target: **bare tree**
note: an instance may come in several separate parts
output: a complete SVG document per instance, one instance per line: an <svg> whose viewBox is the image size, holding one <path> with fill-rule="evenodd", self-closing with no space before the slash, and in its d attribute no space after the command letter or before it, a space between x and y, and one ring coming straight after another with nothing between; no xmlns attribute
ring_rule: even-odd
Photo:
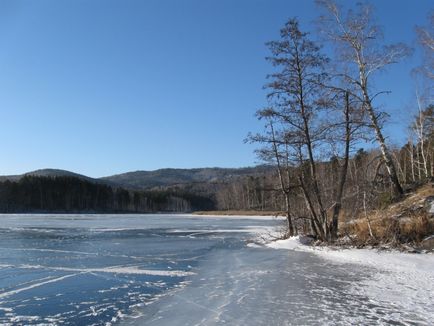
<svg viewBox="0 0 434 326"><path fill-rule="evenodd" d="M339 50L341 62L345 62L347 66L342 71L341 75L348 83L356 87L357 91L353 95L359 98L370 119L371 125L380 148L385 165L396 195L401 195L403 192L392 157L386 143L381 124L381 118L386 114L373 105L375 98L383 92L373 93L371 82L374 74L397 62L411 53L410 49L402 44L397 44L384 46L380 43L382 36L381 30L373 22L371 6L359 4L356 11L349 10L344 16L340 7L333 0L317 0L318 4L325 10L325 14L320 17L321 32L336 44Z"/></svg>
<svg viewBox="0 0 434 326"><path fill-rule="evenodd" d="M294 226L290 200L293 190L298 187L291 182L291 170L293 170L293 166L291 166L289 148L285 140L284 131L276 130L275 124L279 124L279 122L275 120L275 112L271 109L268 108L257 111L258 119L266 119L266 131L262 134L249 134L248 141L262 144L262 147L255 152L262 161L275 165L278 177L278 188L284 197L285 201L285 210L287 221L287 236L293 236L298 232Z"/></svg>
<svg viewBox="0 0 434 326"><path fill-rule="evenodd" d="M427 26L421 27L420 26L415 29L418 35L419 42L424 50L425 58L424 63L422 67L422 70L428 78L429 77L432 81L434 78L434 11L432 11L429 17L429 21Z"/></svg>
<svg viewBox="0 0 434 326"><path fill-rule="evenodd" d="M345 92L345 101L343 113L344 119L343 127L345 131L344 132L344 151L343 162L342 166L340 170L340 175L333 212L331 225L330 230L330 234L332 239L336 239L338 234L338 226L339 216L342 206L342 200L344 192L344 189L347 177L350 154L350 149L352 137L352 132L351 109L350 105L349 92Z"/></svg>
<svg viewBox="0 0 434 326"><path fill-rule="evenodd" d="M426 179L429 177L428 163L427 158L427 152L430 148L426 146L426 141L428 141L427 136L427 121L428 121L426 112L422 109L422 99L421 99L418 91L416 89L416 96L417 102L418 112L413 125L413 130L417 137L419 144L419 149L422 162L420 162Z"/></svg>
<svg viewBox="0 0 434 326"><path fill-rule="evenodd" d="M420 180L422 176L426 178L433 176L432 170L433 172L434 138L434 106L432 105L424 108L422 100L418 93L416 94L418 110L411 126L412 131L416 137L417 142L416 151L416 162L413 158L413 163L415 166L419 175Z"/></svg>
<svg viewBox="0 0 434 326"><path fill-rule="evenodd" d="M281 30L281 40L267 43L273 55L267 59L276 67L276 72L268 76L270 81L265 87L270 90L268 97L270 107L257 113L262 116L266 116L272 121L276 121L283 125L283 130L279 134L279 144L285 146L286 163L292 160L299 169L298 181L301 188L311 216L312 231L325 241L328 233L328 219L318 178L315 148L324 137L328 129L318 117L322 108L320 102L322 89L320 84L327 77L323 69L327 59L320 54L318 46L308 39L308 34L300 31L297 19L290 19ZM274 138L273 143L277 144L274 130L272 133ZM280 156L275 146L275 154L276 158Z"/></svg>
<svg viewBox="0 0 434 326"><path fill-rule="evenodd" d="M413 73L416 83L416 93L417 113L410 128L417 139L416 153L417 159L415 162L418 174L422 171L425 178L432 176L434 171L433 164L433 140L433 108L434 72L434 11L431 11L429 18L428 25L422 27L418 26L416 30L419 42L424 52L424 60L422 66L414 69Z"/></svg>
<svg viewBox="0 0 434 326"><path fill-rule="evenodd" d="M408 145L408 149L410 161L410 165L412 181L415 182L416 180L415 168L414 157L414 148L413 139L411 135L409 138Z"/></svg>

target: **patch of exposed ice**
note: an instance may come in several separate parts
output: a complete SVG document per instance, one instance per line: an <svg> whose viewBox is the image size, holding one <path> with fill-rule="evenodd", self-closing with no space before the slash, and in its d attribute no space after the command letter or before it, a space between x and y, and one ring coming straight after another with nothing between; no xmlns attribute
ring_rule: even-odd
<svg viewBox="0 0 434 326"><path fill-rule="evenodd" d="M98 273L96 272L104 273L125 274L148 275L159 276L178 277L182 277L194 275L195 273L189 271L169 270L158 270L142 269L136 266L114 266L99 268L78 268L62 267L35 265L21 265L13 266L9 265L8 267L12 267L24 269L38 269L51 270L71 272L86 273Z"/></svg>
<svg viewBox="0 0 434 326"><path fill-rule="evenodd" d="M54 278L41 282L40 282L24 287L9 291L1 293L0 295L0 299L25 291L47 284L56 282L75 276L79 274L71 274L69 275L62 276L60 277Z"/></svg>

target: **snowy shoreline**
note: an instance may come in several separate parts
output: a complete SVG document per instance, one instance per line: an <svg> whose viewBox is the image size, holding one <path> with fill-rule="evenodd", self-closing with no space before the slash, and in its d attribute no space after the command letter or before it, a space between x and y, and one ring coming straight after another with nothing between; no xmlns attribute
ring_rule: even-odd
<svg viewBox="0 0 434 326"><path fill-rule="evenodd" d="M347 249L324 247L316 247L303 244L303 239L298 236L287 239L269 242L264 244L267 248L282 250L289 250L309 252L327 260L342 264L358 264L373 268L376 272L372 278L353 285L352 289L354 293L367 295L373 302L385 302L393 306L399 306L413 311L426 320L434 320L434 254L424 254L404 253L396 251L380 251L373 249L357 249L353 248Z"/></svg>
<svg viewBox="0 0 434 326"><path fill-rule="evenodd" d="M271 241L265 244L266 247L276 249L283 249L310 252L325 258L333 260L337 262L369 265L378 268L388 270L400 270L404 269L411 270L420 270L430 272L434 275L434 254L430 253L421 254L400 252L395 250L386 251L382 251L374 249L368 249L346 248L319 246L311 246L303 242L303 238L299 236L295 236L287 239L281 240Z"/></svg>
<svg viewBox="0 0 434 326"><path fill-rule="evenodd" d="M237 215L229 214L173 214L175 215L183 217L192 218L201 218L232 219L244 219L263 220L267 220L274 219L279 220L283 220L287 219L283 216L265 215L241 215L235 214Z"/></svg>

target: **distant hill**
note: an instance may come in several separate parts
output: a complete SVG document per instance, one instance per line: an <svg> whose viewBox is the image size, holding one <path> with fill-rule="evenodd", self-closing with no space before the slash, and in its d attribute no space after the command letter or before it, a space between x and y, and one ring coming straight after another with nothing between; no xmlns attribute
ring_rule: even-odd
<svg viewBox="0 0 434 326"><path fill-rule="evenodd" d="M106 177L99 179L106 181L128 188L135 189L150 189L158 187L167 187L200 183L220 183L230 181L240 177L255 176L269 172L272 168L265 166L256 166L258 167L236 168L206 168L184 169L161 169L153 171L140 171L130 172Z"/></svg>
<svg viewBox="0 0 434 326"><path fill-rule="evenodd" d="M33 171L20 175L0 176L0 212L132 212L136 213L164 211L177 212L185 212L201 210L232 209L243 209L278 210L273 199L274 192L264 190L272 178L273 168L265 166L236 168L163 169L152 171L137 171L100 178L93 178L65 170L55 169L44 169Z"/></svg>
<svg viewBox="0 0 434 326"><path fill-rule="evenodd" d="M41 169L29 172L19 175L0 176L0 181L7 181L5 180L14 181L19 181L22 177L27 176L50 177L72 177L96 183L100 183L102 182L98 179L93 178L83 175L69 171L60 169L54 169L49 168L45 169Z"/></svg>
<svg viewBox="0 0 434 326"><path fill-rule="evenodd" d="M188 212L200 210L211 210L217 208L212 198L185 192L164 190L158 191L132 190L82 179L71 175L63 176L56 172L42 175L25 175L16 181L8 180L0 183L0 213L141 213L164 212Z"/></svg>
<svg viewBox="0 0 434 326"><path fill-rule="evenodd" d="M36 170L19 175L0 176L0 181L10 180L11 181L17 181L26 176L57 177L72 177L96 183L105 184L112 186L119 186L130 189L141 190L147 190L155 188L164 188L169 187L208 183L222 183L229 182L241 177L255 176L262 175L273 170L267 166L258 166L256 167L234 168L219 168L215 167L211 168L177 169L170 168L151 171L137 171L114 175L101 178L93 178L80 174L65 170L48 168Z"/></svg>

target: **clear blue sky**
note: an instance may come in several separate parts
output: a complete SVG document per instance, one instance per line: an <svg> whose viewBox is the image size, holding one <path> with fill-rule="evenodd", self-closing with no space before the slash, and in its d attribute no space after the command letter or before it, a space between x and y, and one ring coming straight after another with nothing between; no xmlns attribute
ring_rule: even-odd
<svg viewBox="0 0 434 326"><path fill-rule="evenodd" d="M66 169L96 177L134 170L149 170L167 167L189 168L210 166L233 167L254 165L256 161L252 146L242 143L249 131L259 130L262 126L254 117L254 112L266 104L262 86L271 67L263 58L269 53L263 43L278 38L279 29L289 17L298 16L305 30L316 17L314 1L288 0L127 0L22 1L0 1L0 174L16 174L47 167ZM426 23L428 11L434 7L430 0L404 1L382 0L374 2L387 39L415 44L414 25ZM417 54L403 64L381 76L380 85L384 82L393 93L382 101L394 115L388 130L391 140L398 143L404 141L406 117L402 113L411 103L412 83L409 77L409 70L418 64L420 58Z"/></svg>

